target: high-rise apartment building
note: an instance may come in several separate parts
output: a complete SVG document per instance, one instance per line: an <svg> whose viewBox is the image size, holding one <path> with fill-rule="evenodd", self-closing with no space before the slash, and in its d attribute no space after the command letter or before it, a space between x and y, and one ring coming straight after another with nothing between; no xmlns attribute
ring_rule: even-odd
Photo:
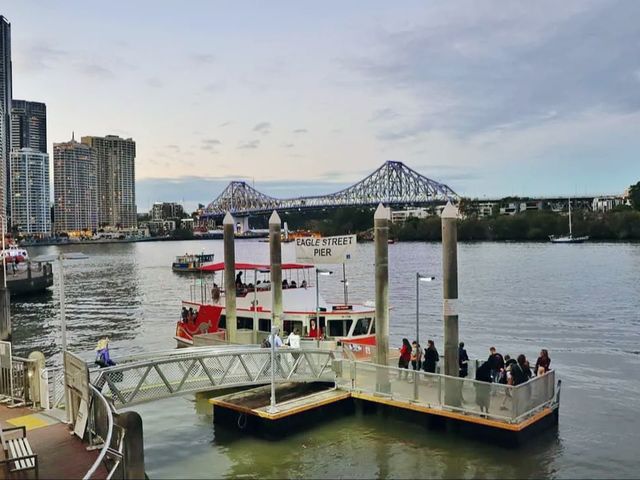
<svg viewBox="0 0 640 480"><path fill-rule="evenodd" d="M86 136L81 138L83 143L93 148L96 152L98 168L98 189L99 223L101 227L108 226L118 228L135 228L137 224L137 213L135 199L135 166L136 144L132 139L125 139L112 135L108 135L104 137Z"/></svg>
<svg viewBox="0 0 640 480"><path fill-rule="evenodd" d="M51 228L51 217L49 203L50 194L49 177L49 155L32 148L12 149L10 157L11 200L10 205L12 224L20 233L27 235L49 236Z"/></svg>
<svg viewBox="0 0 640 480"><path fill-rule="evenodd" d="M97 180L98 172L96 152L90 146L76 141L72 138L70 142L54 144L54 228L56 232L65 232L87 230L96 230L98 226L98 184Z"/></svg>
<svg viewBox="0 0 640 480"><path fill-rule="evenodd" d="M26 148L31 148L39 151L43 153L47 153L46 105L44 103L13 99L11 106L11 150Z"/></svg>
<svg viewBox="0 0 640 480"><path fill-rule="evenodd" d="M0 16L0 210L3 216L8 212L8 202L7 191L9 187L8 180L8 172L10 160L10 119L12 92L11 37L10 24L5 17Z"/></svg>

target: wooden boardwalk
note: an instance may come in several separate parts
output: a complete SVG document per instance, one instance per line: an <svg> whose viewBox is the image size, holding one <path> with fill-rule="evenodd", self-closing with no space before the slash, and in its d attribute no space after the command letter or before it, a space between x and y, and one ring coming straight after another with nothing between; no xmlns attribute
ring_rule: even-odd
<svg viewBox="0 0 640 480"><path fill-rule="evenodd" d="M26 408L9 408L4 405L0 405L0 421L2 428L25 426L27 431L27 437L34 453L38 455L39 477L45 479L81 479L89 470L97 458L99 450L87 451L86 447L77 436L71 434L68 426L48 415ZM0 479L29 478L35 478L34 471L10 474L7 469L0 468ZM97 479L106 479L107 472L102 465L92 478ZM0 448L2 457L4 459L4 450Z"/></svg>

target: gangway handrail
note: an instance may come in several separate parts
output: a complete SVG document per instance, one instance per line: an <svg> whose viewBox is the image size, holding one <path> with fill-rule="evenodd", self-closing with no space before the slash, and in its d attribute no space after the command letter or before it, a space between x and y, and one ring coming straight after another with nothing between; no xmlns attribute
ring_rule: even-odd
<svg viewBox="0 0 640 480"><path fill-rule="evenodd" d="M107 434L105 439L103 439L104 443L96 460L86 474L84 475L83 480L89 480L95 472L105 457L110 447L114 425L113 416L110 405L98 389L91 384L89 384L93 396L98 398L106 408L107 414Z"/></svg>
<svg viewBox="0 0 640 480"><path fill-rule="evenodd" d="M262 385L271 381L265 373L269 371L271 354L270 349L244 346L240 348L194 348L186 353L175 354L170 352L163 356L146 358L92 371L90 378L93 385L101 390L103 396L110 398L118 405L125 406L171 396L232 386ZM335 350L317 349L294 349L285 347L278 349L276 356L277 382L296 381L335 381L331 362L339 355Z"/></svg>
<svg viewBox="0 0 640 480"><path fill-rule="evenodd" d="M165 350L160 350L131 355L116 357L117 362L117 366L122 365L129 365L143 361L150 360L154 358L172 358L179 357L190 358L190 354L213 351L218 352L244 350L249 349L253 350L261 348L259 344L254 346L243 344L224 344L222 345L208 346L186 347L174 349L169 351ZM89 366L92 373L104 370L99 367ZM92 361L87 361L87 365L92 365Z"/></svg>

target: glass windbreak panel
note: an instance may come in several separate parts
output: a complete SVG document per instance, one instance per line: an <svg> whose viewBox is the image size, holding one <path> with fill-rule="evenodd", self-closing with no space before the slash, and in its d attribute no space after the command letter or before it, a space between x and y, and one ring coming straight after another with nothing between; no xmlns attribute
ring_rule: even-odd
<svg viewBox="0 0 640 480"><path fill-rule="evenodd" d="M221 315L219 321L218 327L222 329L226 329L226 317L225 315Z"/></svg>
<svg viewBox="0 0 640 480"><path fill-rule="evenodd" d="M365 335L368 333L370 324L371 322L371 318L367 317L366 318L362 318L358 319L354 328L353 335Z"/></svg>
<svg viewBox="0 0 640 480"><path fill-rule="evenodd" d="M371 326L370 334L371 332L371 334L375 334L375 319L372 319Z"/></svg>
<svg viewBox="0 0 640 480"><path fill-rule="evenodd" d="M266 332L270 333L271 329L271 320L269 319L259 319L258 322L258 330L262 332Z"/></svg>
<svg viewBox="0 0 640 480"><path fill-rule="evenodd" d="M353 322L353 319L342 319L338 320L328 320L329 328L329 332L328 336L333 337L340 337L348 335L349 330Z"/></svg>
<svg viewBox="0 0 640 480"><path fill-rule="evenodd" d="M253 330L253 318L249 317L238 317L237 320L237 328L240 329L248 329Z"/></svg>

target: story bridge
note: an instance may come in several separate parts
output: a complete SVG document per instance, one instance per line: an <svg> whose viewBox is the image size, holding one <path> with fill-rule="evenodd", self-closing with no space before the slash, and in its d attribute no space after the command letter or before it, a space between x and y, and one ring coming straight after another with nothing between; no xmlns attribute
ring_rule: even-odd
<svg viewBox="0 0 640 480"><path fill-rule="evenodd" d="M458 195L448 186L428 178L400 162L394 161L387 161L379 168L362 180L344 189L332 194L313 196L306 196L284 199L275 198L258 191L243 181L231 181L215 200L208 204L203 213L204 218L219 219L229 212L236 217L245 217L251 215L269 214L274 210L311 210L349 206L374 206L381 203L391 206L421 206L445 203L449 200L457 200Z"/></svg>

